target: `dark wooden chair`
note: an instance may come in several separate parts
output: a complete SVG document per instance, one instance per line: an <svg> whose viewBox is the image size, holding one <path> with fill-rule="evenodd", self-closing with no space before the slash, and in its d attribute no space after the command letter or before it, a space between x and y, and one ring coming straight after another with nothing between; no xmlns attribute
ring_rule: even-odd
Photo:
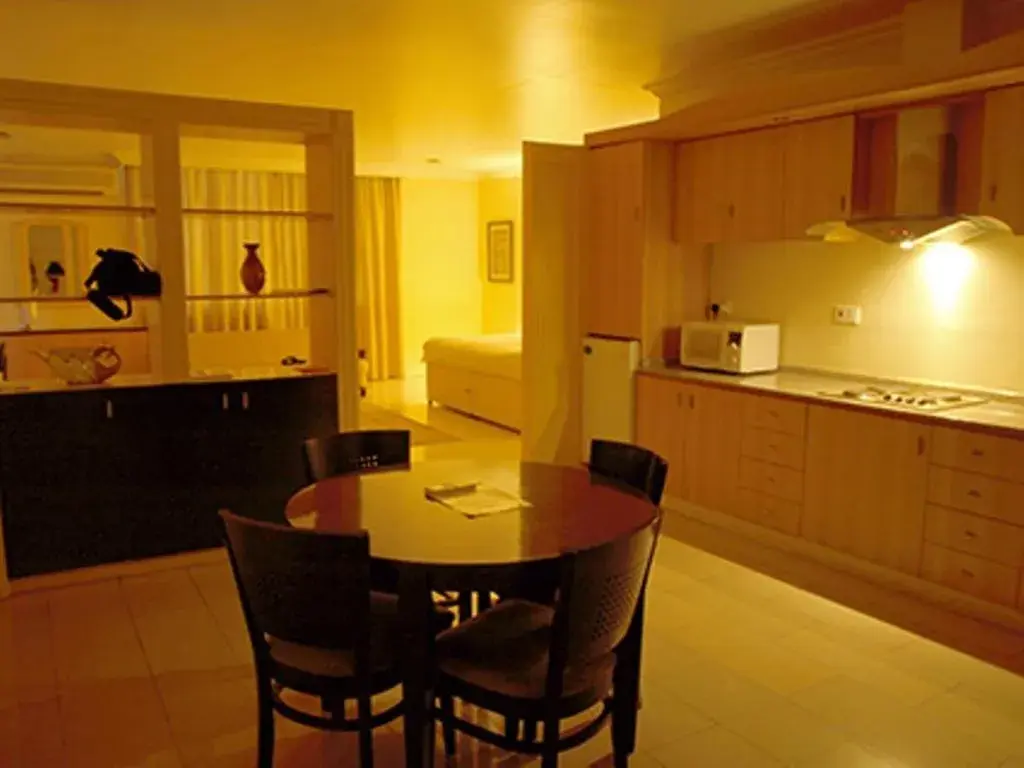
<svg viewBox="0 0 1024 768"><path fill-rule="evenodd" d="M657 519L642 530L591 551L565 556L560 561L560 583L554 607L517 599L503 601L494 608L442 634L437 641L437 692L446 753L454 755L456 730L506 750L542 756L542 768L555 768L560 753L583 743L598 732L610 714L612 721L612 736L616 767L626 766L635 746L636 704L642 631L642 603L661 519ZM505 734L500 734L454 715L455 698L505 717ZM563 737L559 729L560 721L597 706L602 707L591 721ZM520 735L518 723L542 722L542 736L538 741L535 730Z"/></svg>
<svg viewBox="0 0 1024 768"><path fill-rule="evenodd" d="M621 483L643 493L656 505L660 505L664 491L668 470L668 463L654 452L631 444L596 439L591 441L588 468L594 474Z"/></svg>
<svg viewBox="0 0 1024 768"><path fill-rule="evenodd" d="M339 433L328 437L310 439L305 442L304 451L308 479L310 483L336 476L380 469L407 467L410 463L410 432L406 430L366 430Z"/></svg>
<svg viewBox="0 0 1024 768"><path fill-rule="evenodd" d="M225 539L254 656L258 698L258 767L272 768L274 748L274 711L309 728L359 732L361 766L373 765L372 730L397 718L403 709L401 703L373 715L371 696L394 688L401 681L398 662L401 646L397 597L370 591L369 537L365 532L349 535L327 534L248 519L222 510ZM296 708L281 697L289 689L320 698L322 713L316 714ZM451 613L436 612L436 632L451 625ZM357 717L346 719L345 702L355 700Z"/></svg>
<svg viewBox="0 0 1024 768"><path fill-rule="evenodd" d="M308 482L312 483L332 477L381 470L408 467L411 462L410 431L404 430L363 430L339 433L325 438L313 438L305 441L304 452ZM398 586L397 572L387 565L374 562L371 567L371 584L375 590L396 593ZM458 607L460 618L468 618L472 611L471 598L469 594L444 593L439 596L439 604L447 608Z"/></svg>

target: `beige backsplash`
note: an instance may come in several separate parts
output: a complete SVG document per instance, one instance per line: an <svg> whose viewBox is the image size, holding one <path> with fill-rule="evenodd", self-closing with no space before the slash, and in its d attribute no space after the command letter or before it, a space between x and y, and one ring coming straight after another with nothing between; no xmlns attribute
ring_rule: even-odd
<svg viewBox="0 0 1024 768"><path fill-rule="evenodd" d="M715 246L711 270L711 301L732 303L733 318L777 320L782 326L782 364L888 378L919 379L975 387L1024 391L1024 237L999 237L955 251L904 252L895 247L872 244L827 244L795 241L745 246ZM862 324L856 328L832 324L832 307L837 304L857 304L863 308Z"/></svg>

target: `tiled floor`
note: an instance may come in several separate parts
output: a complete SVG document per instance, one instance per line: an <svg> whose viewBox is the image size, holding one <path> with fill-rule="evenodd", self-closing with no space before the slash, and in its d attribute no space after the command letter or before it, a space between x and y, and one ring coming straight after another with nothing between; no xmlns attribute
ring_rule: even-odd
<svg viewBox="0 0 1024 768"><path fill-rule="evenodd" d="M674 538L688 529L670 516L658 553L649 594L639 752L631 763L636 768L753 768L787 766L814 768L1024 767L1024 679L695 548ZM163 568L110 580L18 594L0 604L0 765L4 768L254 766L255 704L248 645L229 572L221 553L158 564ZM355 746L351 736L326 736L280 721L278 767L355 765ZM478 444L456 443L419 448L417 458L515 456L518 441L505 439ZM589 744L565 755L565 766L610 766L610 738L606 731ZM478 768L524 764L462 739L458 765ZM376 735L377 764L389 768L402 765L400 725L395 724ZM1022 638L1001 640L1006 655L1024 650Z"/></svg>

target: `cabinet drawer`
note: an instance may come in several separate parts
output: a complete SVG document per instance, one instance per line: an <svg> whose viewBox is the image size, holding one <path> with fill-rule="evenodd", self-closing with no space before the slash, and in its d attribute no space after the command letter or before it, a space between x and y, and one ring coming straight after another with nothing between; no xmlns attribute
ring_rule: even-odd
<svg viewBox="0 0 1024 768"><path fill-rule="evenodd" d="M925 579L975 596L984 600L1012 606L1016 604L1019 574L1017 569L927 543L923 551L921 574Z"/></svg>
<svg viewBox="0 0 1024 768"><path fill-rule="evenodd" d="M933 466L929 468L928 485L928 501L941 506L962 510L1024 526L1024 486L972 473L961 472Z"/></svg>
<svg viewBox="0 0 1024 768"><path fill-rule="evenodd" d="M801 502L803 498L803 473L784 467L744 457L740 460L739 487L744 488L795 502Z"/></svg>
<svg viewBox="0 0 1024 768"><path fill-rule="evenodd" d="M744 425L748 427L772 430L791 435L803 436L805 432L807 408L805 404L771 397L752 396L746 399L744 403Z"/></svg>
<svg viewBox="0 0 1024 768"><path fill-rule="evenodd" d="M743 432L741 448L741 454L754 459L799 470L804 470L804 438L800 436L770 430L747 427Z"/></svg>
<svg viewBox="0 0 1024 768"><path fill-rule="evenodd" d="M799 531L800 519L802 509L801 504L744 488L739 489L736 508L737 516L756 524L775 529L790 535L797 535Z"/></svg>
<svg viewBox="0 0 1024 768"><path fill-rule="evenodd" d="M941 507L929 505L926 509L925 539L930 543L1015 567L1024 565L1024 529L994 520Z"/></svg>
<svg viewBox="0 0 1024 768"><path fill-rule="evenodd" d="M931 459L932 463L946 467L974 472L1003 479L1024 482L1024 441L946 428L934 428L933 433Z"/></svg>

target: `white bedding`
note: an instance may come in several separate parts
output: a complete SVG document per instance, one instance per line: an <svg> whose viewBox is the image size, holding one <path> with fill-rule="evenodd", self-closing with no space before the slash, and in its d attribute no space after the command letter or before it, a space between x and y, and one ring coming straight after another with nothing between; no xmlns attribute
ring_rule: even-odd
<svg viewBox="0 0 1024 768"><path fill-rule="evenodd" d="M484 336L449 338L433 338L426 341L423 347L423 361L428 364L436 363L484 374L521 381L521 369L522 343L520 334L497 334Z"/></svg>

